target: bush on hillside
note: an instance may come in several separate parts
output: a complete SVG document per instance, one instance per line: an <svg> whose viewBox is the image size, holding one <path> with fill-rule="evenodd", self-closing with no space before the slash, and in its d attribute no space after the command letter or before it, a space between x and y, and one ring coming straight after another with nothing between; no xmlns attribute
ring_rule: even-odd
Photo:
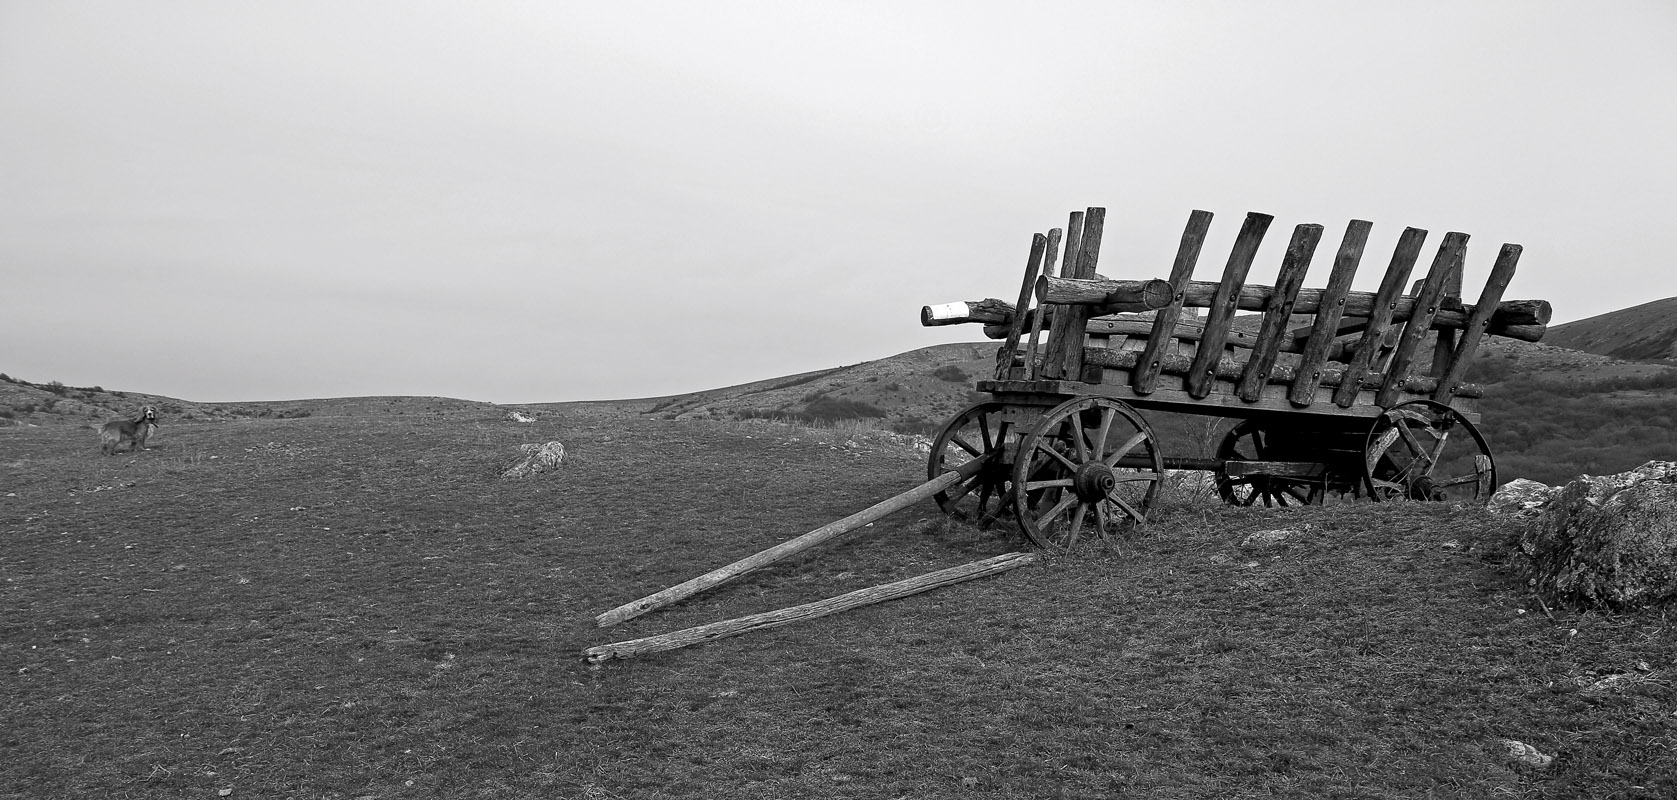
<svg viewBox="0 0 1677 800"><path fill-rule="evenodd" d="M954 383L967 383L970 379L969 374L956 365L945 365L937 368L932 372L932 375L942 380Z"/></svg>

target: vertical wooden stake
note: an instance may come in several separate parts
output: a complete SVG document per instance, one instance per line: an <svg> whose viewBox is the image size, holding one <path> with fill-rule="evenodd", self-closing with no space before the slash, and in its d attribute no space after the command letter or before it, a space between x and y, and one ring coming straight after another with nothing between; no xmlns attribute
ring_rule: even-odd
<svg viewBox="0 0 1677 800"><path fill-rule="evenodd" d="M1288 321L1291 316L1297 296L1323 230L1320 224L1301 224L1296 227L1265 310L1259 331L1259 335L1236 388L1236 395L1246 402L1256 402L1279 355L1282 338L1286 335Z"/></svg>
<svg viewBox="0 0 1677 800"><path fill-rule="evenodd" d="M1459 232L1451 232L1446 234L1414 305L1410 318L1406 321L1402 336L1385 372L1384 380L1376 395L1376 404L1383 408L1393 405L1402 389L1415 356L1431 329L1431 323L1437 312L1452 270L1460 270L1469 236Z"/></svg>
<svg viewBox="0 0 1677 800"><path fill-rule="evenodd" d="M1047 237L1042 234L1034 234L1025 272L1024 283L1019 294L1012 319L1009 325L1009 334L998 356L995 376L997 380L1009 380L1013 375L1013 362L1021 337L1024 321L1038 274L1043 262L1044 253L1047 246Z"/></svg>
<svg viewBox="0 0 1677 800"><path fill-rule="evenodd" d="M1354 404L1360 392L1363 379L1378 355L1386 333L1390 328L1397 301L1417 260L1428 231L1407 227L1400 237L1389 265L1374 299L1369 322L1353 359L1348 365L1334 396L1334 404L1347 409Z"/></svg>
<svg viewBox="0 0 1677 800"><path fill-rule="evenodd" d="M1039 302L1031 314L1031 327L1029 339L1025 349L1023 371L1019 377L1033 381L1038 377L1037 355L1039 343L1047 312L1047 307ZM1053 276L1062 236L1062 230L1058 228L1050 229L1041 275ZM1022 304L1020 313L1024 313Z"/></svg>
<svg viewBox="0 0 1677 800"><path fill-rule="evenodd" d="M1238 235L1213 298L1202 338L1185 381L1186 389L1191 397L1198 399L1208 396L1214 384L1215 368L1221 358L1247 273L1270 223L1274 218L1270 215L1252 212L1247 215Z"/></svg>
<svg viewBox="0 0 1677 800"><path fill-rule="evenodd" d="M1289 399L1294 406L1307 407L1313 402L1327 355L1333 344L1343 313L1346 299L1373 224L1362 220L1352 220L1348 226L1328 282L1322 293L1310 335L1305 344L1294 382L1289 391Z"/></svg>
<svg viewBox="0 0 1677 800"><path fill-rule="evenodd" d="M1182 236L1169 278L1172 294L1172 303L1156 311L1155 320L1142 353L1132 374L1132 387L1139 394L1149 394L1153 392L1162 369L1163 359L1174 340L1172 335L1183 310L1187 286L1190 282L1213 216L1210 212L1195 210L1191 214Z"/></svg>

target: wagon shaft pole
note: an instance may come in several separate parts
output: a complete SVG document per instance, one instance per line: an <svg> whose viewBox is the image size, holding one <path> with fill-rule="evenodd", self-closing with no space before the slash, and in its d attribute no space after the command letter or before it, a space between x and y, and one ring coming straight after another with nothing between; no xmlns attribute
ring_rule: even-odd
<svg viewBox="0 0 1677 800"><path fill-rule="evenodd" d="M603 613L596 618L597 626L608 627L677 602L859 528L927 499L977 474L990 461L988 457L976 458L954 470L931 480L915 488L830 524L693 579Z"/></svg>
<svg viewBox="0 0 1677 800"><path fill-rule="evenodd" d="M789 608L698 626L660 635L588 648L583 653L591 664L675 649L727 637L826 616L860 607L898 599L949 585L995 574L1035 562L1034 554L1009 553L905 580L858 590L842 595Z"/></svg>

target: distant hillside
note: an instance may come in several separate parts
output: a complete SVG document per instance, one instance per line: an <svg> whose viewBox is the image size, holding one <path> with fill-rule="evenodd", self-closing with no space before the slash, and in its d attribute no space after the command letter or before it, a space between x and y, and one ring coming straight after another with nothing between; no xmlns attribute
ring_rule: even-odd
<svg viewBox="0 0 1677 800"><path fill-rule="evenodd" d="M730 419L775 418L813 422L871 419L902 433L935 432L942 422L973 402L973 383L993 374L996 342L931 346L861 364L815 371L793 376L663 398L647 409L654 416L675 419Z"/></svg>
<svg viewBox="0 0 1677 800"><path fill-rule="evenodd" d="M1628 360L1652 361L1657 360L1677 360L1677 296L1552 327L1544 338L1544 344Z"/></svg>
<svg viewBox="0 0 1677 800"><path fill-rule="evenodd" d="M99 386L77 387L54 381L42 384L0 374L0 426L96 425L108 420L131 417L143 406L155 407L164 427L180 421L208 422L256 418L297 418L313 416L356 416L379 413L401 415L480 409L493 414L494 404L449 398L399 396L217 403L202 403L165 396L117 390L107 390Z"/></svg>

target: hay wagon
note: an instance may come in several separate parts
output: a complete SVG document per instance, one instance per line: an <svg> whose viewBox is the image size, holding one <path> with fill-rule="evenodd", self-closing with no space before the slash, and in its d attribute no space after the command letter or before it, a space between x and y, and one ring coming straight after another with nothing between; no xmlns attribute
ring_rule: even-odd
<svg viewBox="0 0 1677 800"><path fill-rule="evenodd" d="M1425 277L1404 293L1428 233L1411 227L1402 233L1376 293L1349 290L1372 226L1361 219L1349 222L1324 288L1303 288L1304 278L1324 228L1314 223L1295 227L1273 286L1248 286L1245 279L1273 217L1247 214L1218 283L1191 280L1213 216L1200 210L1191 214L1168 277L1119 280L1096 273L1105 209L1072 213L1067 227L1035 235L1016 304L993 299L925 307L922 325L982 323L989 337L1003 340L993 378L976 383L986 399L951 417L932 443L927 478L960 474L936 499L945 512L987 524L1011 512L1032 542L1055 551L1147 521L1168 470L1210 470L1222 500L1236 505L1314 504L1338 499L1487 500L1496 485L1495 460L1478 426L1481 388L1462 380L1485 334L1537 342L1550 318L1547 301L1502 301L1522 248L1504 243L1474 304L1460 301L1467 234L1446 233ZM1141 410L1234 419L1211 457L1169 456Z"/></svg>
<svg viewBox="0 0 1677 800"><path fill-rule="evenodd" d="M1403 294L1427 232L1404 230L1377 293L1349 291L1372 225L1351 221L1324 289L1300 288L1323 228L1314 224L1297 225L1272 288L1244 283L1272 217L1247 214L1219 283L1190 280L1212 218L1208 212L1193 212L1167 279L1113 280L1095 272L1105 210L1072 213L1068 227L1035 235L1016 304L993 299L925 307L922 324L983 323L988 336L1001 340L994 377L976 384L989 397L950 418L932 444L926 483L832 523L596 616L598 626L612 626L720 586L932 498L946 512L987 524L1011 513L1033 543L1059 551L1146 521L1169 470L1210 470L1223 501L1241 505L1282 505L1348 499L1486 500L1496 485L1494 459L1477 426L1479 389L1462 378L1487 333L1537 342L1551 314L1544 301L1502 301L1522 249L1504 244L1475 305L1460 300L1467 235L1446 234L1425 279ZM589 662L638 656L832 614L1010 570L1034 561L1031 553L1007 554L807 604L586 649ZM1170 457L1141 410L1236 419L1211 457Z"/></svg>

